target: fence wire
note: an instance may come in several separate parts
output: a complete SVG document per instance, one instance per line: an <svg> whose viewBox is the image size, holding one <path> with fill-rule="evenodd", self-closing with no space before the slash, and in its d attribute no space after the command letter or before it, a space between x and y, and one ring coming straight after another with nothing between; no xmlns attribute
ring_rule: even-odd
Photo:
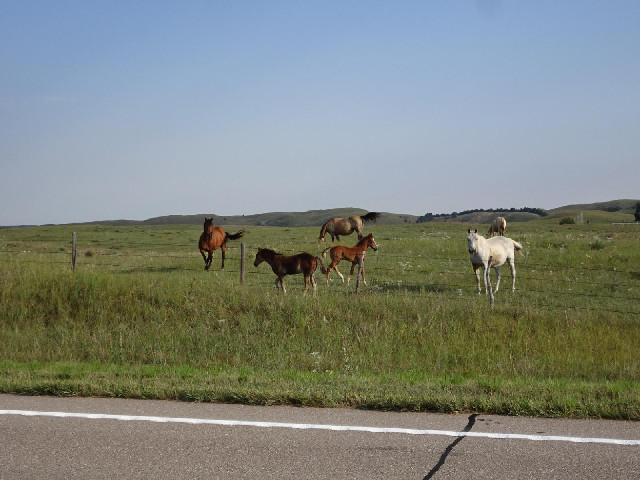
<svg viewBox="0 0 640 480"><path fill-rule="evenodd" d="M536 296L536 306L552 309L602 311L638 317L640 312L618 307L614 304L624 302L637 303L640 298L635 294L640 284L640 269L609 269L583 265L555 264L530 261L524 256L517 263L517 287L520 295ZM453 298L476 293L476 281L466 254L450 257L445 255L403 254L384 252L366 256L366 273L372 285L367 294L403 295L422 296L436 294ZM108 268L116 271L157 274L175 271L203 271L203 262L196 248L197 242L182 243L146 241L131 241L119 238L77 242L77 248L85 251L77 256L77 268ZM43 236L28 240L11 240L0 246L0 265L15 262L34 264L71 265L72 242ZM267 265L255 269L251 260L255 244L246 249L244 288L273 286L274 275ZM240 278L240 242L228 243L224 274ZM288 241L292 245L309 242L309 235L294 236ZM220 271L221 255L217 249L211 267L212 271ZM274 248L284 254L301 253L286 246ZM406 281L406 276L425 276L425 282ZM505 264L501 281L509 283L510 272ZM565 278L546 276L537 270L564 274ZM535 287L541 283L552 287L546 291ZM597 307L589 306L587 300L602 302ZM57 249L44 246L48 243L55 243L62 246ZM133 249L148 249L147 253L129 252ZM323 275L316 275L321 287L324 283ZM350 269L350 265L343 263L340 270ZM325 244L316 246L323 249L331 245ZM433 283L433 277L443 280ZM288 284L295 285L296 281L291 279ZM333 283L338 279L332 273ZM502 285L506 291L511 285ZM322 259L327 267L328 259ZM592 279L598 275L602 280ZM550 296L557 301L549 301ZM566 303L556 299L565 299Z"/></svg>

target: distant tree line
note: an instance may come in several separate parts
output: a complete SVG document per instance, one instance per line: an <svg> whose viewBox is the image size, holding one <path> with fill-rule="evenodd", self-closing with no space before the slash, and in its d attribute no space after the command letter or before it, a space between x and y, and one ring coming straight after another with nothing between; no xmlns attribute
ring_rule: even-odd
<svg viewBox="0 0 640 480"><path fill-rule="evenodd" d="M427 213L424 215L417 218L416 223L421 223L430 222L437 218L442 218L446 217L451 218L467 214L480 213L484 213L488 212L493 213L500 213L504 212L517 213L530 213L545 217L547 213L544 209L527 207L521 208L512 208L506 209L507 208L499 209L475 209L458 212L453 212L449 214L439 214Z"/></svg>

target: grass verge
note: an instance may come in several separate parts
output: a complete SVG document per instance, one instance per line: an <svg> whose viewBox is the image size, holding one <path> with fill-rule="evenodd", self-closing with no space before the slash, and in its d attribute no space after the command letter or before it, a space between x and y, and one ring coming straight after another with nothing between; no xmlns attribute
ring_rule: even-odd
<svg viewBox="0 0 640 480"><path fill-rule="evenodd" d="M551 379L533 381L529 378L463 377L426 377L414 374L409 381L406 375L369 375L341 373L286 371L276 373L252 368L229 368L217 371L185 367L132 366L58 362L46 363L33 362L29 363L1 362L0 367L0 392L31 395L92 396L271 405L284 404L319 407L347 407L382 410L425 411L446 413L479 412L510 415L640 420L640 389L636 382L610 381L593 382Z"/></svg>

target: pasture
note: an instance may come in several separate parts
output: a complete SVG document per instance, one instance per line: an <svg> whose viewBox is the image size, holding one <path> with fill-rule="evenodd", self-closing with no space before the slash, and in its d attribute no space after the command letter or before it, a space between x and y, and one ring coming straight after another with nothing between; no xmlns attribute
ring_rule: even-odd
<svg viewBox="0 0 640 480"><path fill-rule="evenodd" d="M524 255L516 254L517 281L515 293L501 288L491 309L486 295L478 296L467 247L467 228L487 229L486 225L431 223L386 226L366 225L363 233L373 232L379 250L366 252L367 285L355 296L355 284L343 285L335 275L327 286L318 270L317 296L302 296L304 285L302 275L287 276L287 296L276 291L273 272L266 265L252 266L259 246L290 255L305 251L317 255L332 242L318 243L318 227L245 227L245 237L227 245L225 268L220 271L220 252L216 250L210 272L204 271L198 244L202 226L111 227L95 225L0 229L0 392L32 394L87 395L190 400L451 412L466 411L518 415L640 419L640 229L636 226L601 224L559 226L557 218L538 221L509 224L507 235L522 244ZM77 231L78 267L71 271L71 231ZM245 286L240 285L240 242L247 248ZM340 245L355 246L356 236L341 237ZM502 281L510 282L508 268ZM224 226L229 233L239 228Z"/></svg>

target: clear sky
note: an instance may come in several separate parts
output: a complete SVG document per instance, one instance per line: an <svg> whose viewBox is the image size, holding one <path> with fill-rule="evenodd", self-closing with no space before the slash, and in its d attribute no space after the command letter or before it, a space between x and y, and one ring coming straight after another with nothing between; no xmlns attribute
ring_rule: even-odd
<svg viewBox="0 0 640 480"><path fill-rule="evenodd" d="M525 207L551 208L571 204L640 197L640 0L422 0L416 1L326 0L320 1L0 0L0 225L63 223L117 219L141 220L161 215L211 213L226 215L348 207L407 214L446 213L476 208Z"/></svg>

